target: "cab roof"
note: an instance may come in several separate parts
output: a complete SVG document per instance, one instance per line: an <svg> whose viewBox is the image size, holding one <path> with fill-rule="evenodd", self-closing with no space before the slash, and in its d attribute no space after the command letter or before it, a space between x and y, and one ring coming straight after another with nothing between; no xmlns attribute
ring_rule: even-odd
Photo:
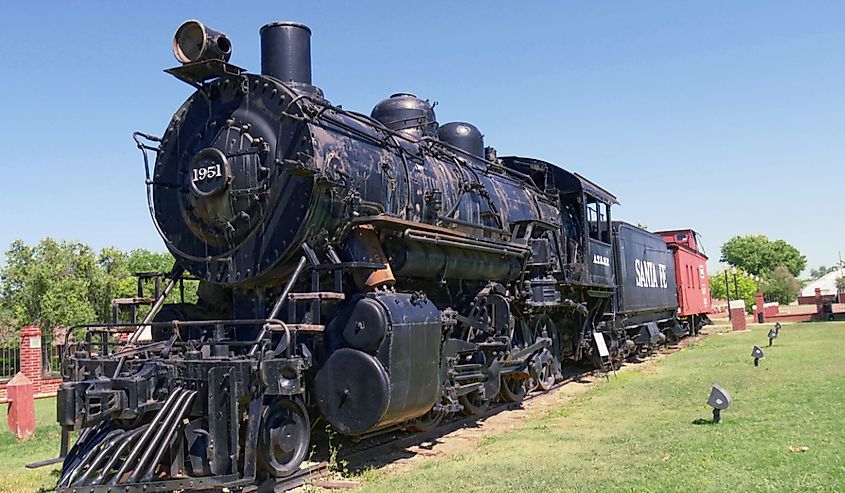
<svg viewBox="0 0 845 493"><path fill-rule="evenodd" d="M619 204L617 198L611 193L580 174L567 171L554 164L537 159L517 156L506 156L500 158L504 166L509 169L528 176L532 179L537 187L548 192L555 190L561 193L586 193L608 204Z"/></svg>

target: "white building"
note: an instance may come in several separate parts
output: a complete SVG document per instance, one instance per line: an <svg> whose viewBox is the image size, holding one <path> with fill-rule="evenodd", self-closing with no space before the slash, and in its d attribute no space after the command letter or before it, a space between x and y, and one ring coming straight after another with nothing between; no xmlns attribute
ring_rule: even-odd
<svg viewBox="0 0 845 493"><path fill-rule="evenodd" d="M836 270L825 275L819 279L808 282L805 287L801 289L799 296L804 297L811 296L815 296L815 289L820 287L822 295L833 295L837 294L836 285L836 280L843 275L845 275L845 271Z"/></svg>

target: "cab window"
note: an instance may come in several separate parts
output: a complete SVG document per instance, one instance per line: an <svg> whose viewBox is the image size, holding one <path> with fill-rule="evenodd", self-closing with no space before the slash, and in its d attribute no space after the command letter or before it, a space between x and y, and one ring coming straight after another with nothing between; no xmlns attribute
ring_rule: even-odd
<svg viewBox="0 0 845 493"><path fill-rule="evenodd" d="M587 197L587 220L589 228L589 234L590 238L606 243L610 244L610 228L607 204L599 201L591 197Z"/></svg>

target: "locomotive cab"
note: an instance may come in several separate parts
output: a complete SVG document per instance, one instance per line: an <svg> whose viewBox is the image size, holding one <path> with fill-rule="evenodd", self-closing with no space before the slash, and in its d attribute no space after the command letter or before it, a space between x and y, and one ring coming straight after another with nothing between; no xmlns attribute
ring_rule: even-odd
<svg viewBox="0 0 845 493"><path fill-rule="evenodd" d="M582 199L585 204L586 221L588 232L587 264L591 283L599 285L612 286L614 282L614 275L611 262L613 255L613 248L611 244L610 231L611 220L610 215L610 203L589 191L584 193Z"/></svg>
<svg viewBox="0 0 845 493"><path fill-rule="evenodd" d="M557 194L560 202L560 245L563 262L563 277L567 281L606 287L611 287L615 284L612 265L613 251L611 243L611 207L619 203L615 196L577 173L571 173L547 162L530 158L510 156L502 158L503 164L510 169L529 176L536 185L547 192Z"/></svg>

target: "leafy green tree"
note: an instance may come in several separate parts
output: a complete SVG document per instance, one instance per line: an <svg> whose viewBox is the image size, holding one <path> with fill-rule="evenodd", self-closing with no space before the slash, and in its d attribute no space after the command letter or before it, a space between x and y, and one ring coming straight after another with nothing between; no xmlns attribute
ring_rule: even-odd
<svg viewBox="0 0 845 493"><path fill-rule="evenodd" d="M78 242L57 241L47 237L32 248L20 241L13 242L6 254L6 263L0 271L0 302L5 320L17 326L34 322L47 330L62 325L70 325L96 319L94 295L99 291L98 284L101 280L97 272L98 268L94 252L90 247Z"/></svg>
<svg viewBox="0 0 845 493"><path fill-rule="evenodd" d="M120 279L116 297L128 298L137 296L138 292L137 278L132 274L141 273L169 273L173 267L174 259L170 253L164 252L154 252L144 249L135 249L126 254L124 272ZM197 281L184 281L185 302L194 304L197 300ZM143 292L145 297L153 297L155 292L155 281L150 279L143 282ZM177 303L181 301L179 289L177 287L167 298L167 303ZM149 306L141 306L138 311L139 320L149 312ZM168 281L166 277L160 282L162 290Z"/></svg>
<svg viewBox="0 0 845 493"><path fill-rule="evenodd" d="M837 292L845 292L845 276L842 276L836 279L836 286Z"/></svg>
<svg viewBox="0 0 845 493"><path fill-rule="evenodd" d="M786 267L779 266L762 282L760 287L763 293L769 295L769 298L783 304L787 304L796 300L801 284L799 281Z"/></svg>
<svg viewBox="0 0 845 493"><path fill-rule="evenodd" d="M801 272L805 269L807 264L806 257L795 247L783 240L777 240L770 243L772 253L771 262L774 266L774 269L767 269L767 272L773 273L779 267L785 267L791 275L795 277L799 276Z"/></svg>
<svg viewBox="0 0 845 493"><path fill-rule="evenodd" d="M95 295L95 310L97 314L97 320L102 321L111 320L111 301L115 298L122 297L125 290L122 285L129 281L130 272L126 268L127 253L113 247L105 247L99 254L97 260L99 268L98 273L100 278Z"/></svg>
<svg viewBox="0 0 845 493"><path fill-rule="evenodd" d="M722 245L721 251L722 255L722 261L726 262L751 274L759 276L767 276L773 273L778 266L783 266L794 276L798 276L806 266L806 258L797 248L782 240L770 241L765 235L735 236Z"/></svg>
<svg viewBox="0 0 845 493"><path fill-rule="evenodd" d="M831 272L837 270L837 266L826 267L825 265L821 265L816 269L811 269L810 274L811 279L818 279Z"/></svg>
<svg viewBox="0 0 845 493"><path fill-rule="evenodd" d="M750 312L752 307L755 302L755 295L759 288L757 279L756 279L741 269L733 269L727 271L729 292L731 300L740 299L744 300L746 305L746 310ZM728 300L728 296L725 283L725 271L722 271L708 277L712 299ZM739 295L738 297L734 288L739 287ZM736 284L734 280L734 274L736 277Z"/></svg>
<svg viewBox="0 0 845 493"><path fill-rule="evenodd" d="M136 272L170 272L175 259L169 254L137 249L127 253L109 246L98 253L83 243L62 241L47 238L31 247L21 241L14 241L6 253L6 262L0 269L0 324L11 327L19 327L26 324L37 324L47 331L59 326L68 326L81 323L110 321L112 317L112 300L116 298L132 298L138 295ZM187 281L185 285L185 302L196 302L197 281ZM144 294L148 297L154 296L154 280L145 281ZM180 297L178 288L168 298L167 302L178 302ZM149 310L149 306L140 306L139 316L143 317Z"/></svg>

